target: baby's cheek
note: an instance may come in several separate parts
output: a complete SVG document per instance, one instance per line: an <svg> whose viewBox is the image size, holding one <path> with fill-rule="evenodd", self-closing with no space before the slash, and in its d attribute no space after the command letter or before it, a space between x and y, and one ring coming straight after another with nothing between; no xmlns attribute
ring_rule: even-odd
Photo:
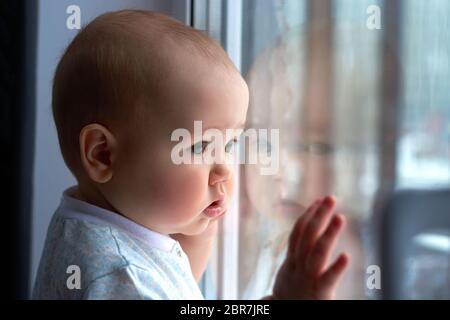
<svg viewBox="0 0 450 320"><path fill-rule="evenodd" d="M175 210L179 211L188 215L201 210L207 195L208 186L207 177L205 177L205 173L201 170L194 168L179 168L179 170L174 170L169 173L167 177L167 201L171 202L171 207Z"/></svg>

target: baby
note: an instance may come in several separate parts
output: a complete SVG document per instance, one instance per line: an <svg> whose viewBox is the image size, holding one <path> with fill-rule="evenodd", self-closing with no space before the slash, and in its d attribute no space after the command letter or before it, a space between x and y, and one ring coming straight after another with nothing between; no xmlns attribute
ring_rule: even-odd
<svg viewBox="0 0 450 320"><path fill-rule="evenodd" d="M202 121L202 129L230 130L236 134L224 142L223 157L231 157L232 147L245 123L249 99L248 87L237 69L219 44L201 32L159 13L135 10L126 10L102 14L84 28L69 45L59 63L54 76L52 105L62 156L79 184L64 191L60 204L51 221L33 292L34 299L204 299L197 283L205 270L220 219L226 214L234 184L233 167L228 161L198 164L175 164L171 159L171 153L176 143L170 138L175 129L184 128L192 132L196 121ZM286 259L278 272L272 294L264 299L333 299L336 286L348 263L348 255L342 254L329 267L327 261L345 221L342 215L334 213L335 199L328 196L313 203L298 220L291 232ZM194 154L202 154L210 142L199 138L187 149Z"/></svg>

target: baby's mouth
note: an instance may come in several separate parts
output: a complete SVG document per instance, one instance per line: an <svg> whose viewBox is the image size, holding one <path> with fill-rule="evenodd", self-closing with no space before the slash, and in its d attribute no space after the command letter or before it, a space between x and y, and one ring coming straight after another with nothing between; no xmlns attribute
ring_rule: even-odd
<svg viewBox="0 0 450 320"><path fill-rule="evenodd" d="M215 218L220 216L224 214L226 212L225 201L222 199L212 202L208 207L206 207L203 211L203 213L209 217L211 218Z"/></svg>

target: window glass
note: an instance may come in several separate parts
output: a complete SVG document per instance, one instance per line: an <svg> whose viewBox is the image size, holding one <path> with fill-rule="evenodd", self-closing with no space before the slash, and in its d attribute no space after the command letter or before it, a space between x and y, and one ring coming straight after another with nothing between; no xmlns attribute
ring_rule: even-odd
<svg viewBox="0 0 450 320"><path fill-rule="evenodd" d="M289 232L302 211L315 199L329 193L336 194L338 201L338 211L346 215L347 227L336 248L336 252L346 250L352 257L351 264L338 289L338 298L374 298L378 294L366 287L367 267L377 263L375 242L371 238L373 208L377 195L384 186L393 184L396 188L450 185L450 105L449 20L450 2L444 0L387 2L379 0L345 0L323 1L293 0L243 0L242 72L250 88L249 128L279 129L280 170L274 175L262 175L257 165L245 165L241 170L240 182L239 247L239 299L256 299L270 293L276 272L285 256ZM258 141L267 147L272 141Z"/></svg>

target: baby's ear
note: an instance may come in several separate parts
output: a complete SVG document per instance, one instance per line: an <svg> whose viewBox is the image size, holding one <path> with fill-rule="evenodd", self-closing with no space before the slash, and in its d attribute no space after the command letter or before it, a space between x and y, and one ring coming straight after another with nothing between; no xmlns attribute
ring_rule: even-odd
<svg viewBox="0 0 450 320"><path fill-rule="evenodd" d="M82 128L79 136L80 154L83 167L89 178L98 183L106 183L113 177L113 167L112 165L117 153L117 142L115 137L107 128L100 124L96 123L92 123Z"/></svg>

